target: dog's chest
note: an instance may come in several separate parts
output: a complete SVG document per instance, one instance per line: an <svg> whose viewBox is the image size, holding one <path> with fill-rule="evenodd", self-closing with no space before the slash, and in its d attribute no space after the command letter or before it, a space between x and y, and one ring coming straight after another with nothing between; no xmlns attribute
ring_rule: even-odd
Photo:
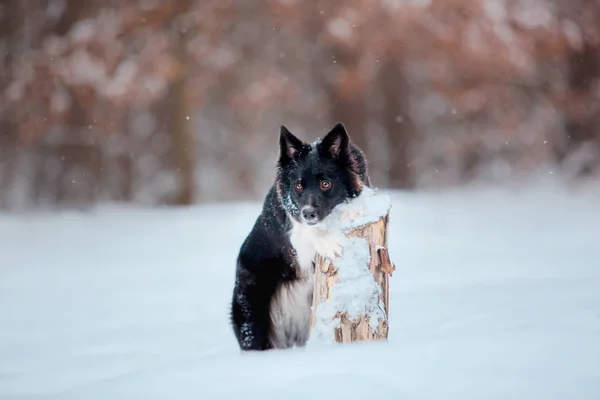
<svg viewBox="0 0 600 400"><path fill-rule="evenodd" d="M294 249L298 265L303 271L310 271L312 268L312 263L316 254L316 247L314 243L317 238L310 228L308 228L303 225L293 222L290 234L290 243Z"/></svg>
<svg viewBox="0 0 600 400"><path fill-rule="evenodd" d="M311 307L313 291L313 282L312 278L304 277L294 282L281 285L276 292L272 300L270 311L272 326L270 339L275 348L287 348L295 346L304 346L310 334L310 325Z"/></svg>

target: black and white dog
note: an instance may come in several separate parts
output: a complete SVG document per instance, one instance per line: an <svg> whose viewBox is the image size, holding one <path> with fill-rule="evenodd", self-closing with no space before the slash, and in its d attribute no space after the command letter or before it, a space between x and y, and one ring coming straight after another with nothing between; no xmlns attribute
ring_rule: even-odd
<svg viewBox="0 0 600 400"><path fill-rule="evenodd" d="M318 139L312 143L304 143L282 126L280 134L280 151L275 182L266 196L261 213L241 247L237 262L236 277L231 308L231 317L235 335L242 350L261 350L286 348L305 345L309 337L314 265L313 260L316 253L332 258L341 252L340 240L330 232L318 229L321 221L339 204L359 195L364 185L370 186L366 160L361 150L351 142L344 126L338 122L322 140Z"/></svg>

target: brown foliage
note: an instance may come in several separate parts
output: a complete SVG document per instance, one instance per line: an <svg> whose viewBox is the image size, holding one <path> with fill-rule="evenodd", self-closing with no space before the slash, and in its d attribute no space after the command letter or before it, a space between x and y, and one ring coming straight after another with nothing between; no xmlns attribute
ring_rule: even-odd
<svg viewBox="0 0 600 400"><path fill-rule="evenodd" d="M545 168L558 169L571 176L594 173L600 168L600 103L599 96L600 5L592 0L559 1L543 0L356 0L349 2L279 0L238 2L209 0L97 1L76 3L57 0L7 0L0 5L0 41L6 54L0 67L0 121L11 156L0 162L2 193L20 181L35 182L30 175L60 152L58 147L75 142L90 146L103 155L95 168L110 170L96 185L103 198L158 202L195 196L178 194L178 185L197 186L198 199L255 198L270 184L278 124L298 125L297 131L309 139L324 132L332 122L344 121L355 141L368 153L375 185L401 187L456 184L472 179L509 179ZM116 176L129 176L129 189L114 191ZM29 159L41 159L32 172L16 166L34 162ZM73 165L63 160L61 169L76 169L80 162L73 157Z"/></svg>

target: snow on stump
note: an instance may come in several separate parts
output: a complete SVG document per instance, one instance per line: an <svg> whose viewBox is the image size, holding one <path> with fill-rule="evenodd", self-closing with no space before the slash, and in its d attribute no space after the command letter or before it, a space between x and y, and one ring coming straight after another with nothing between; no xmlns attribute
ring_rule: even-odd
<svg viewBox="0 0 600 400"><path fill-rule="evenodd" d="M361 195L337 207L327 219L324 224L330 232L345 232L338 238L342 243L341 255L333 260L317 255L315 262L314 290L311 317L311 332L309 344L320 343L349 342L388 339L389 279L395 268L388 257L388 229L389 213L391 206L389 196L376 193L373 189L365 188Z"/></svg>

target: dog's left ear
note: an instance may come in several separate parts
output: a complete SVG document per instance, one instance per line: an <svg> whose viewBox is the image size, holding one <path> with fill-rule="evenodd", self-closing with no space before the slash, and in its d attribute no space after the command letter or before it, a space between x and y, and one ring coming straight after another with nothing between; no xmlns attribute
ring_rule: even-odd
<svg viewBox="0 0 600 400"><path fill-rule="evenodd" d="M281 125L280 128L280 163L284 164L294 159L298 153L302 150L304 143L290 132L285 126Z"/></svg>
<svg viewBox="0 0 600 400"><path fill-rule="evenodd" d="M322 140L322 148L330 154L335 158L340 158L349 154L349 143L350 141L349 136L343 124L338 122Z"/></svg>

